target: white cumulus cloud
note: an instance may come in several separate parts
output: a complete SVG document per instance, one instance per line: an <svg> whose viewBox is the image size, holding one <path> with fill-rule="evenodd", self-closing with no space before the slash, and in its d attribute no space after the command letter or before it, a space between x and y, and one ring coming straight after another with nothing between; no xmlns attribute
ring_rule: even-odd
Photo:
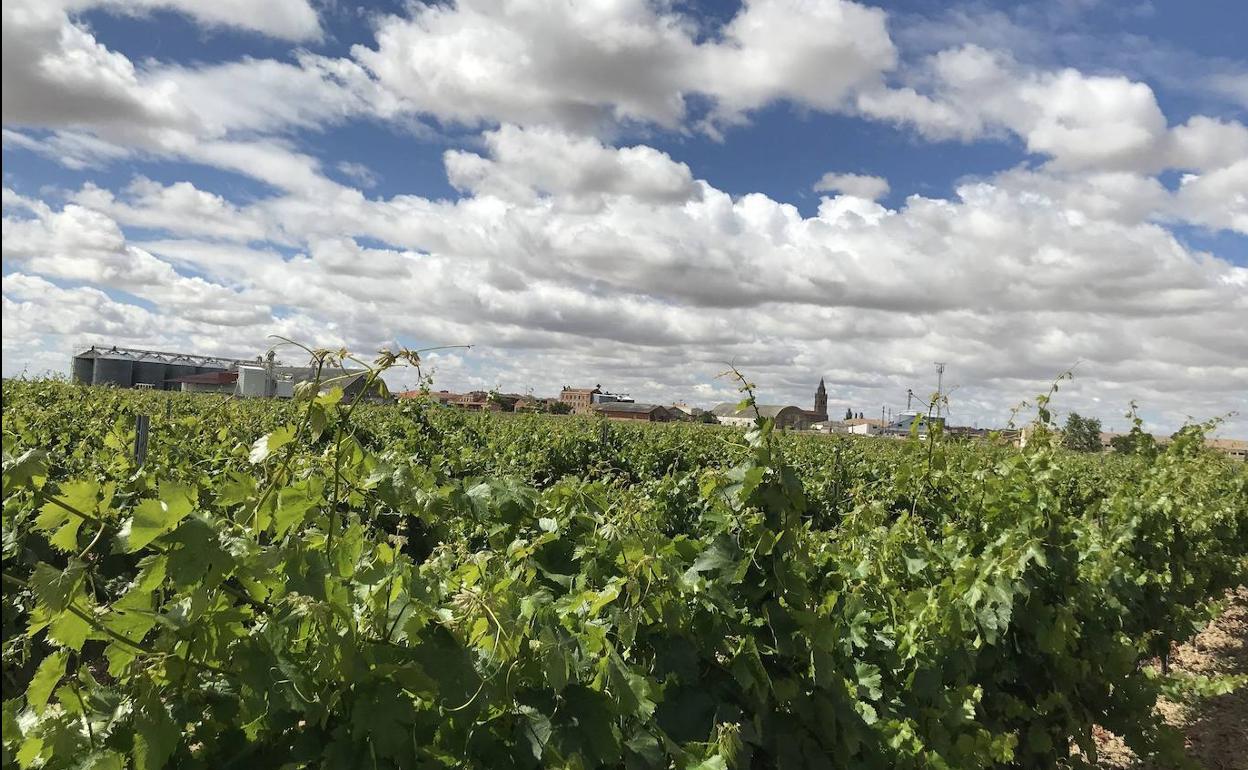
<svg viewBox="0 0 1248 770"><path fill-rule="evenodd" d="M838 192L870 200L878 199L888 194L890 187L888 181L881 177L861 174L826 172L811 188L816 192Z"/></svg>

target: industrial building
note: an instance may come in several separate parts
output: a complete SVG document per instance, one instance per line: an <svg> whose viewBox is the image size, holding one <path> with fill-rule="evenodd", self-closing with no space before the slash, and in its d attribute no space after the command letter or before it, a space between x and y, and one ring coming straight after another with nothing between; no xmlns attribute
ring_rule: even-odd
<svg viewBox="0 0 1248 770"><path fill-rule="evenodd" d="M72 380L77 383L118 387L164 390L182 390L182 379L205 374L218 374L235 368L242 362L235 359L129 348L94 346L74 356L72 362Z"/></svg>
<svg viewBox="0 0 1248 770"><path fill-rule="evenodd" d="M250 398L291 398L299 384L316 380L318 370L314 367L293 367L275 363L272 357L245 360L119 347L93 346L72 358L72 379L77 383L112 387L229 394ZM322 390L340 386L347 398L355 398L365 386L368 380L366 371L328 368L320 372ZM390 396L384 382L378 379L364 397L370 400L387 400Z"/></svg>

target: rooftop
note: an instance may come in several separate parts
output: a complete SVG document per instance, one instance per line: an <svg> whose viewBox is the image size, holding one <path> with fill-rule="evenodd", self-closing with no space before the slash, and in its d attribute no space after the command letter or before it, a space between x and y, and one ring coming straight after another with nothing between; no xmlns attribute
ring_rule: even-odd
<svg viewBox="0 0 1248 770"><path fill-rule="evenodd" d="M75 355L76 358L93 358L169 363L178 363L208 367L227 368L247 361L227 357L209 356L113 346L94 345Z"/></svg>
<svg viewBox="0 0 1248 770"><path fill-rule="evenodd" d="M754 417L754 410L748 407L741 408L738 403L721 403L711 410L712 414L718 417ZM790 405L757 405L757 409L760 416L774 419L783 411L787 409L794 409L798 411L803 411L798 407Z"/></svg>
<svg viewBox="0 0 1248 770"><path fill-rule="evenodd" d="M627 413L648 413L658 409L666 409L659 405L630 402L606 402L593 405L597 411L605 411Z"/></svg>

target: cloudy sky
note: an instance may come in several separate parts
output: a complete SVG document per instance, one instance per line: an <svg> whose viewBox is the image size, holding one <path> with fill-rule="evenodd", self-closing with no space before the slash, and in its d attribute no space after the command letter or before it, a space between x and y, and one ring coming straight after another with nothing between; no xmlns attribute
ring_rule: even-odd
<svg viewBox="0 0 1248 770"><path fill-rule="evenodd" d="M461 0L439 4L392 2L365 9L343 0L5 0L3 7L3 374L64 371L75 347L96 342L245 357L266 349L274 332L312 344L372 351L383 346L474 345L470 351L434 356L436 386L555 393L562 384L600 384L646 401L715 404L734 390L716 376L731 360L752 377L765 401L807 403L820 376L827 377L833 413L904 408L906 390L934 391L934 361L945 361L955 423L1002 425L1013 407L1073 365L1077 379L1058 402L1121 428L1132 399L1157 430L1238 410L1221 433L1248 436L1248 15L1240 0L953 2L541 0Z"/></svg>

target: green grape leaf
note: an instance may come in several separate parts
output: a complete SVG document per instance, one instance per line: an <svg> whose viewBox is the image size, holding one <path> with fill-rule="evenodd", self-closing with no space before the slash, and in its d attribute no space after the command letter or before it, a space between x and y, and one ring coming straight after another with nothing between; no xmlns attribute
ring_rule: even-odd
<svg viewBox="0 0 1248 770"><path fill-rule="evenodd" d="M323 481L319 479L312 479L299 482L278 492L276 509L273 514L274 534L279 538L292 528L302 524L309 512L324 504L323 489Z"/></svg>
<svg viewBox="0 0 1248 770"><path fill-rule="evenodd" d="M879 667L867 663L857 662L855 666L858 686L863 689L871 700L879 700L882 696L881 686L882 680L882 675Z"/></svg>
<svg viewBox="0 0 1248 770"><path fill-rule="evenodd" d="M99 485L92 481L75 481L61 485L56 497L63 505L50 501L43 505L34 523L35 528L44 532L55 530L48 541L59 550L66 552L73 552L78 550L77 536L84 519L70 512L65 506L71 507L88 515L96 515Z"/></svg>
<svg viewBox="0 0 1248 770"><path fill-rule="evenodd" d="M256 464L262 464L273 453L290 443L295 438L295 428L288 426L283 426L259 438L253 444L249 456L251 463Z"/></svg>
<svg viewBox="0 0 1248 770"><path fill-rule="evenodd" d="M62 552L71 553L75 552L79 549L78 536L83 520L74 516L70 516L49 539L49 543Z"/></svg>
<svg viewBox="0 0 1248 770"><path fill-rule="evenodd" d="M72 612L63 612L52 620L48 627L48 635L50 639L63 646L76 651L81 651L83 645L91 633L91 626L85 619Z"/></svg>
<svg viewBox="0 0 1248 770"><path fill-rule="evenodd" d="M34 767L36 762L43 751L44 744L43 739L37 736L32 736L24 739L16 754L16 758L19 766L24 770Z"/></svg>
<svg viewBox="0 0 1248 770"><path fill-rule="evenodd" d="M26 696L27 706L32 709L38 714L42 714L52 692L64 674L68 657L68 653L64 651L58 651L45 658L39 665L26 690Z"/></svg>
<svg viewBox="0 0 1248 770"><path fill-rule="evenodd" d="M161 535L171 531L195 508L197 494L193 487L173 482L161 482L159 489L158 498L144 500L136 507L134 516L129 529L127 551L133 553L143 548Z"/></svg>
<svg viewBox="0 0 1248 770"><path fill-rule="evenodd" d="M29 583L32 590L41 605L54 614L63 612L79 594L85 577L85 563L76 559L71 559L65 570L59 570L43 562L38 564L32 574Z"/></svg>
<svg viewBox="0 0 1248 770"><path fill-rule="evenodd" d="M29 449L17 458L10 459L6 457L3 467L3 494L6 499L19 488L29 486L37 488L42 487L47 477L48 465L48 453L42 449ZM6 439L6 453L8 444Z"/></svg>
<svg viewBox="0 0 1248 770"><path fill-rule="evenodd" d="M551 722L549 718L532 707L522 706L519 710L523 720L520 725L520 729L535 759L541 761L546 746L550 741L553 730Z"/></svg>
<svg viewBox="0 0 1248 770"><path fill-rule="evenodd" d="M135 770L161 770L166 764L177 746L181 736L181 731L159 698L150 694L136 702L134 754Z"/></svg>

